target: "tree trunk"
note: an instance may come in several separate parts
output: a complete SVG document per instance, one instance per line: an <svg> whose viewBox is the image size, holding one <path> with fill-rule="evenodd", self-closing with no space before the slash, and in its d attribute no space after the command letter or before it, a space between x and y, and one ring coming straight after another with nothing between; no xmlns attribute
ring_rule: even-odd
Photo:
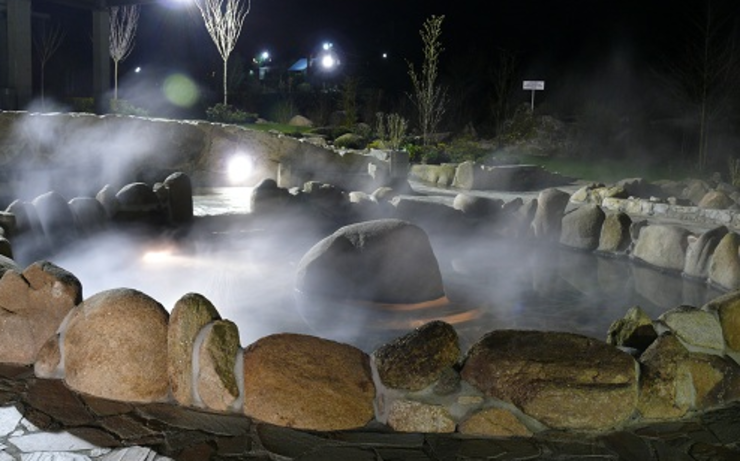
<svg viewBox="0 0 740 461"><path fill-rule="evenodd" d="M223 80L224 101L223 99L224 106L228 104L227 99L227 90L228 92L227 85L227 59L224 59Z"/></svg>
<svg viewBox="0 0 740 461"><path fill-rule="evenodd" d="M118 60L114 60L114 101L118 101Z"/></svg>
<svg viewBox="0 0 740 461"><path fill-rule="evenodd" d="M45 85L45 62L42 61L40 68L40 82L42 109L45 109L45 89L44 91Z"/></svg>

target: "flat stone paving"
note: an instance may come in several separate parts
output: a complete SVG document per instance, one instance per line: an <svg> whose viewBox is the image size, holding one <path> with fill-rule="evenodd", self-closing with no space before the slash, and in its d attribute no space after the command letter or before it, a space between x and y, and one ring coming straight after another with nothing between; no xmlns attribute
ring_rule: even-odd
<svg viewBox="0 0 740 461"><path fill-rule="evenodd" d="M541 433L531 438L479 438L450 434L395 433L380 425L350 431L330 432L307 432L261 423L240 415L219 415L164 403L135 405L89 397L72 392L61 381L35 379L31 368L0 365L0 461L20 460L27 461L80 461L93 460L116 461L190 460L379 461L405 460L418 461L538 460L671 461L740 461L740 403L680 421L643 426L604 435L595 435L554 432Z"/></svg>

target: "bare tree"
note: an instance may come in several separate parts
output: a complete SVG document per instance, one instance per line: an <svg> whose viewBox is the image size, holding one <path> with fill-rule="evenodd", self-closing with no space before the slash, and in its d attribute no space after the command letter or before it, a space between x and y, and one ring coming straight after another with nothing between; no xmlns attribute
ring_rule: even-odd
<svg viewBox="0 0 740 461"><path fill-rule="evenodd" d="M740 69L740 55L735 42L736 33L734 20L737 16L734 11L724 11L719 15L712 0L707 0L701 13L691 13L690 27L684 29L683 34L686 39L685 50L681 57L667 63L662 73L667 87L675 99L686 107L696 129L697 145L697 168L703 172L709 165L712 128L714 123L727 109L737 91L736 77Z"/></svg>
<svg viewBox="0 0 740 461"><path fill-rule="evenodd" d="M33 36L33 44L40 62L40 84L42 107L45 107L45 68L47 63L59 48L66 36L66 32L63 28L60 23L53 23L47 28L45 23L44 23L39 34Z"/></svg>
<svg viewBox="0 0 740 461"><path fill-rule="evenodd" d="M413 63L409 63L408 73L411 78L413 86L413 93L408 95L418 112L419 124L422 135L423 145L429 145L432 135L439 124L446 110L447 98L447 90L437 83L439 57L443 49L440 42L441 28L444 16L437 16L433 15L425 21L420 32L423 44L424 61L420 72L416 71Z"/></svg>
<svg viewBox="0 0 740 461"><path fill-rule="evenodd" d="M496 129L496 133L501 134L503 131L504 124L510 113L510 102L512 91L515 85L517 69L518 64L516 55L512 52L504 49L499 49L497 66L492 71L490 76L493 84L493 93L491 97L491 105Z"/></svg>
<svg viewBox="0 0 740 461"><path fill-rule="evenodd" d="M228 104L228 59L235 46L240 35L243 23L251 8L251 0L247 0L246 6L239 0L194 0L201 13L207 30L218 50L224 64L223 77L223 105Z"/></svg>
<svg viewBox="0 0 740 461"><path fill-rule="evenodd" d="M110 22L109 47L110 55L114 63L114 100L118 100L118 75L119 63L124 61L130 54L134 46L134 41L138 25L139 14L140 10L138 5L129 5L120 7L116 6L110 8Z"/></svg>

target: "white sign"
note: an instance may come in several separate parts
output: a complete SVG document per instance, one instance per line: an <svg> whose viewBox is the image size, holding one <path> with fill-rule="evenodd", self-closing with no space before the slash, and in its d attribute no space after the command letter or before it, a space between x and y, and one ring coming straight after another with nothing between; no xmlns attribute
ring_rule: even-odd
<svg viewBox="0 0 740 461"><path fill-rule="evenodd" d="M523 81L523 89L526 90L544 90L545 88L545 81Z"/></svg>

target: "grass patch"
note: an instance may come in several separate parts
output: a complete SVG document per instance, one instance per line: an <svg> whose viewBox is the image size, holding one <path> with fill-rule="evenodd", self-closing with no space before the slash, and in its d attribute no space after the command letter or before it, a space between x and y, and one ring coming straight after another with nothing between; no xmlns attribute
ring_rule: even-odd
<svg viewBox="0 0 740 461"><path fill-rule="evenodd" d="M622 179L641 177L649 181L664 180L679 180L691 177L696 177L696 171L684 166L671 164L667 162L647 165L636 161L608 159L588 160L583 160L568 158L532 156L519 156L520 163L540 165L548 171L566 176L589 181L607 183L613 183Z"/></svg>

